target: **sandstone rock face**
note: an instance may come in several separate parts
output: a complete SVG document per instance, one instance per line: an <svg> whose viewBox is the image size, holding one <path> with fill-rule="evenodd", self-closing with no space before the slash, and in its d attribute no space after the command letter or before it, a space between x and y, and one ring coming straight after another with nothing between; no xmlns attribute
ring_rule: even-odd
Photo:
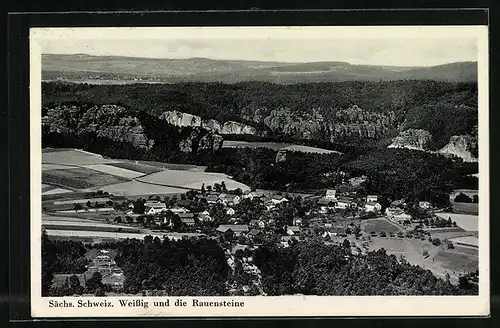
<svg viewBox="0 0 500 328"><path fill-rule="evenodd" d="M432 139L432 135L428 131L420 129L409 129L404 131L403 131L395 138L393 140L392 144L387 147L390 148L404 148L418 150L428 150L430 146Z"/></svg>
<svg viewBox="0 0 500 328"><path fill-rule="evenodd" d="M198 143L198 151L202 150L215 152L219 150L222 146L223 142L223 137L217 134L212 133L208 133L200 139Z"/></svg>
<svg viewBox="0 0 500 328"><path fill-rule="evenodd" d="M108 138L115 141L128 142L132 143L135 147L143 149L150 149L154 145L154 141L147 138L138 118L128 115L124 107L113 105L108 105L94 106L86 109L80 107L63 105L48 109L47 114L43 119L42 124L52 132L57 132L67 134L81 135L85 133L95 133L99 137Z"/></svg>
<svg viewBox="0 0 500 328"><path fill-rule="evenodd" d="M191 153L192 152L199 134L197 131L192 131L190 135L187 139L183 140L179 143L179 149L183 152L187 153Z"/></svg>
<svg viewBox="0 0 500 328"><path fill-rule="evenodd" d="M452 136L448 144L438 151L440 153L444 155L460 157L465 162L477 162L478 159L472 155L471 150L473 147L477 147L476 142L472 136L466 135L462 135L458 136Z"/></svg>
<svg viewBox="0 0 500 328"><path fill-rule="evenodd" d="M220 133L221 129L221 125L218 121L211 119L207 120L204 120L203 119L201 127L205 129L213 132Z"/></svg>
<svg viewBox="0 0 500 328"><path fill-rule="evenodd" d="M257 134L257 132L255 128L251 126L238 122L232 121L228 121L223 124L220 130L220 134L246 134L253 135Z"/></svg>
<svg viewBox="0 0 500 328"><path fill-rule="evenodd" d="M202 121L200 117L195 115L177 111L166 111L160 115L160 119L164 119L170 124L181 127L198 127L202 125Z"/></svg>
<svg viewBox="0 0 500 328"><path fill-rule="evenodd" d="M281 149L277 152L276 159L276 163L278 163L286 161L286 150L282 149Z"/></svg>

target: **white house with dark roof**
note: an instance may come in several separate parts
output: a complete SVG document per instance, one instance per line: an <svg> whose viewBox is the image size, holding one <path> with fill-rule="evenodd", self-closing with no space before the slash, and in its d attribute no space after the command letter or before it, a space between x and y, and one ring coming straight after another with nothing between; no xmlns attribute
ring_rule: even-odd
<svg viewBox="0 0 500 328"><path fill-rule="evenodd" d="M167 208L165 203L157 202L159 203L155 203L151 204L145 206L145 214L149 215L153 215L163 213L167 211Z"/></svg>
<svg viewBox="0 0 500 328"><path fill-rule="evenodd" d="M381 210L382 206L377 202L370 201L365 204L365 211L368 212L379 212Z"/></svg>
<svg viewBox="0 0 500 328"><path fill-rule="evenodd" d="M271 197L271 202L275 205L290 201L288 199L281 195L273 195L272 199Z"/></svg>

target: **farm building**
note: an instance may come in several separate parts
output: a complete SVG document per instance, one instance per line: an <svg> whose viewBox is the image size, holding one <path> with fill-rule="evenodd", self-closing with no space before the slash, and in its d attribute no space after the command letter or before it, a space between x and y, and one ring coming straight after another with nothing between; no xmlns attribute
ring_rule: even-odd
<svg viewBox="0 0 500 328"><path fill-rule="evenodd" d="M287 230L287 234L290 235L296 235L300 233L300 227L298 226L288 226Z"/></svg>
<svg viewBox="0 0 500 328"><path fill-rule="evenodd" d="M336 190L327 190L324 198L328 200L332 200L335 201L336 199Z"/></svg>
<svg viewBox="0 0 500 328"><path fill-rule="evenodd" d="M405 224L411 221L412 218L411 215L405 213L402 209L395 207L388 207L385 212L386 215L388 219L394 222L401 224Z"/></svg>
<svg viewBox="0 0 500 328"><path fill-rule="evenodd" d="M365 204L365 211L368 212L379 212L381 209L381 205L377 202L370 201Z"/></svg>
<svg viewBox="0 0 500 328"><path fill-rule="evenodd" d="M187 213L190 211L183 207L181 207L175 206L177 207L170 208L169 211L175 214L186 213Z"/></svg>
<svg viewBox="0 0 500 328"><path fill-rule="evenodd" d="M239 235L247 233L248 231L249 230L247 225L232 224L230 225L219 225L219 226L216 230L217 232L226 233L231 232L237 235Z"/></svg>
<svg viewBox="0 0 500 328"><path fill-rule="evenodd" d="M151 204L145 206L145 214L149 215L153 215L163 213L167 211L167 208L165 203L161 203L160 202Z"/></svg>
<svg viewBox="0 0 500 328"><path fill-rule="evenodd" d="M241 198L240 196L231 194L221 194L219 197L219 201L226 206L229 205L229 206L238 204L240 202Z"/></svg>
<svg viewBox="0 0 500 328"><path fill-rule="evenodd" d="M351 200L347 198L339 198L336 203L335 206L335 208L340 209L344 209L356 207L356 203L355 203Z"/></svg>

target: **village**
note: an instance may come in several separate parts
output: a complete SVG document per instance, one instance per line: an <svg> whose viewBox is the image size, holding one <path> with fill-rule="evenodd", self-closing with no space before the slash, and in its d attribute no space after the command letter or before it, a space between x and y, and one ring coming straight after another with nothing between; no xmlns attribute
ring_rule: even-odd
<svg viewBox="0 0 500 328"><path fill-rule="evenodd" d="M227 190L223 182L212 186L202 185L199 190L189 190L183 194L160 197L151 195L147 198L128 198L100 192L90 194L80 199L45 201L43 228L53 238L81 240L92 244L133 238L142 239L148 236L174 240L185 238L207 238L216 239L226 252L227 261L232 270L242 270L250 277L248 285L229 281L228 289L236 293L259 295L263 292L259 282L259 269L252 264L251 252L264 243L272 243L284 248L312 239L349 248L352 255L362 254L382 248L399 258L431 270L436 275L456 282L460 274L477 271L477 232L464 230L440 209L434 208L431 202L421 201L411 206L401 199L390 202L377 195L361 195L354 191L325 190L322 194L297 194L260 190ZM98 270L113 289L119 289L125 279L119 269L113 266L113 260L106 254L99 253L92 260L93 265L87 271L88 276ZM348 182L355 186L360 178Z"/></svg>

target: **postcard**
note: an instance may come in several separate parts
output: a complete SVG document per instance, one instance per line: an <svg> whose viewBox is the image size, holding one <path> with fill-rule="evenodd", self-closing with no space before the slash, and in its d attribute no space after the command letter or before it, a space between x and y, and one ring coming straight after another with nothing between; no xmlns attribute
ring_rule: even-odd
<svg viewBox="0 0 500 328"><path fill-rule="evenodd" d="M292 317L361 316L489 316L489 231L488 26L377 26L34 28L30 30L31 222L31 288L32 316L37 318L134 317Z"/></svg>

